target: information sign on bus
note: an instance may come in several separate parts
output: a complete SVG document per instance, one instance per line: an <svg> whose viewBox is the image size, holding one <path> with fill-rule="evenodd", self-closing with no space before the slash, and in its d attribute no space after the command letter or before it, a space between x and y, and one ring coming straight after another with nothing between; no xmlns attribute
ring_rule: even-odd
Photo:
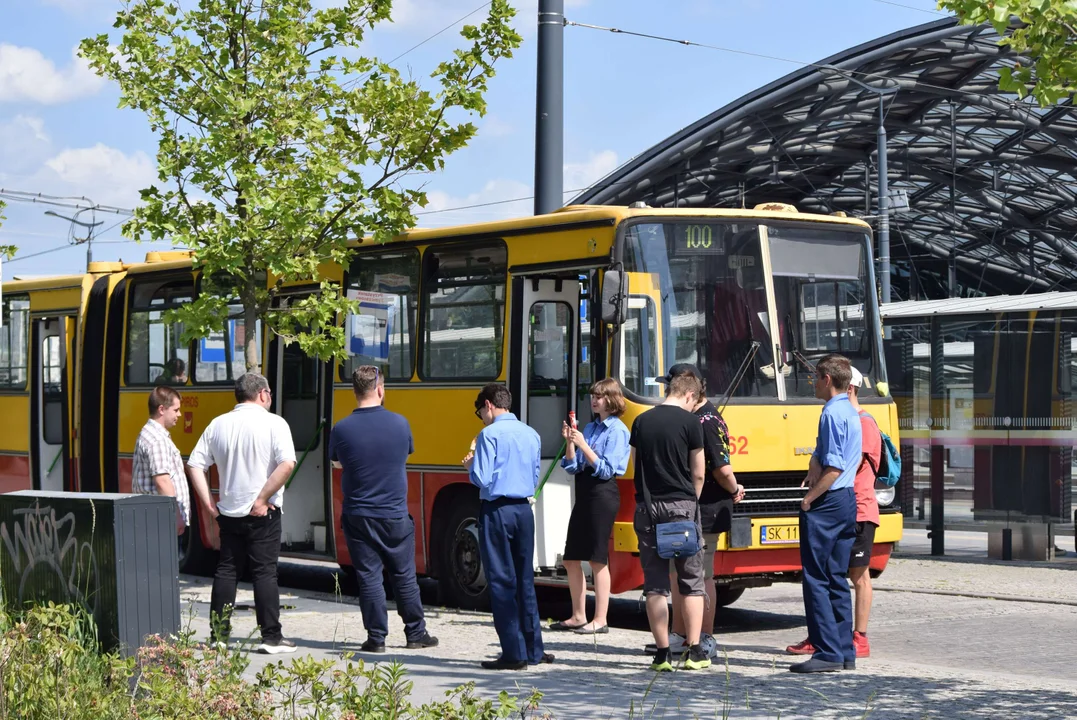
<svg viewBox="0 0 1077 720"><path fill-rule="evenodd" d="M726 251L722 235L719 229L712 225L706 224L677 224L673 226L674 238L674 253L681 255L724 255Z"/></svg>

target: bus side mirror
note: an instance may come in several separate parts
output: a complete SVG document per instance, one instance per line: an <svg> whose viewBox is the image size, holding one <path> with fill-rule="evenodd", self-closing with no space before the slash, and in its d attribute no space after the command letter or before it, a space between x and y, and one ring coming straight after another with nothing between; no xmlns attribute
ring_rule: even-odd
<svg viewBox="0 0 1077 720"><path fill-rule="evenodd" d="M623 284L624 280L622 271L616 270L606 270L603 276L601 300L601 318L603 322L618 326L623 324L627 317L627 304L625 295L623 291Z"/></svg>

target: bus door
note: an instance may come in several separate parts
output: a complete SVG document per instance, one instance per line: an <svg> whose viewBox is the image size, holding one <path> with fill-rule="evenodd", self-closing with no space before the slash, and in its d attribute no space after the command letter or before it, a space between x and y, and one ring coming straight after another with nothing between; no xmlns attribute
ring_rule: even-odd
<svg viewBox="0 0 1077 720"><path fill-rule="evenodd" d="M69 404L70 382L67 359L73 320L63 316L35 318L32 330L33 395L31 399L31 426L33 487L40 490L63 491L68 484L65 479L69 466L70 447Z"/></svg>
<svg viewBox="0 0 1077 720"><path fill-rule="evenodd" d="M536 529L535 559L537 568L553 569L558 565L564 545L573 499L573 491L570 476L559 466L563 451L562 423L567 420L569 411L576 411L577 364L581 294L579 278L548 278L526 277L521 280L524 286L522 312L516 316L524 321L520 356L514 364L521 369L522 391L519 403L520 417L540 434L542 447L539 481L545 481L534 505Z"/></svg>
<svg viewBox="0 0 1077 720"><path fill-rule="evenodd" d="M296 466L286 485L284 499L285 511L282 516L282 551L287 553L326 555L332 552L332 532L327 532L328 486L330 479L325 456L329 427L331 392L327 383L329 369L326 363L306 355L297 343L286 344L279 338L274 338L270 351L275 357L275 369L270 378L273 390L273 410L289 423L296 454Z"/></svg>

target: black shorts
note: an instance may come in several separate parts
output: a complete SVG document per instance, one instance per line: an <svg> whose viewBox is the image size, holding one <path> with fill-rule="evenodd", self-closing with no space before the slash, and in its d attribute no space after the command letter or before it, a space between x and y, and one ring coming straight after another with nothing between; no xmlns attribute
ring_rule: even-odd
<svg viewBox="0 0 1077 720"><path fill-rule="evenodd" d="M876 525L867 521L861 521L856 523L856 536L852 547L849 567L852 568L868 566L870 562L876 529Z"/></svg>

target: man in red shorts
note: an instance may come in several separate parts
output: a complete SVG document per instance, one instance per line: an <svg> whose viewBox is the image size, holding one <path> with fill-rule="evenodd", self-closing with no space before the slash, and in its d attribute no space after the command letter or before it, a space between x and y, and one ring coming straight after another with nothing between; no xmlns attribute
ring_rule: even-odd
<svg viewBox="0 0 1077 720"><path fill-rule="evenodd" d="M858 403L858 394L864 383L863 374L853 367L848 393L853 408L860 416L862 432L862 449L863 459L858 469L854 485L857 508L856 525L856 536L851 553L848 576L853 585L855 595L853 641L857 658L869 657L870 653L867 629L873 594L869 569L875 533L880 521L878 504L875 495L876 470L881 460L882 442L880 431L874 419ZM807 639L786 649L790 654L809 655L814 653L814 646Z"/></svg>

